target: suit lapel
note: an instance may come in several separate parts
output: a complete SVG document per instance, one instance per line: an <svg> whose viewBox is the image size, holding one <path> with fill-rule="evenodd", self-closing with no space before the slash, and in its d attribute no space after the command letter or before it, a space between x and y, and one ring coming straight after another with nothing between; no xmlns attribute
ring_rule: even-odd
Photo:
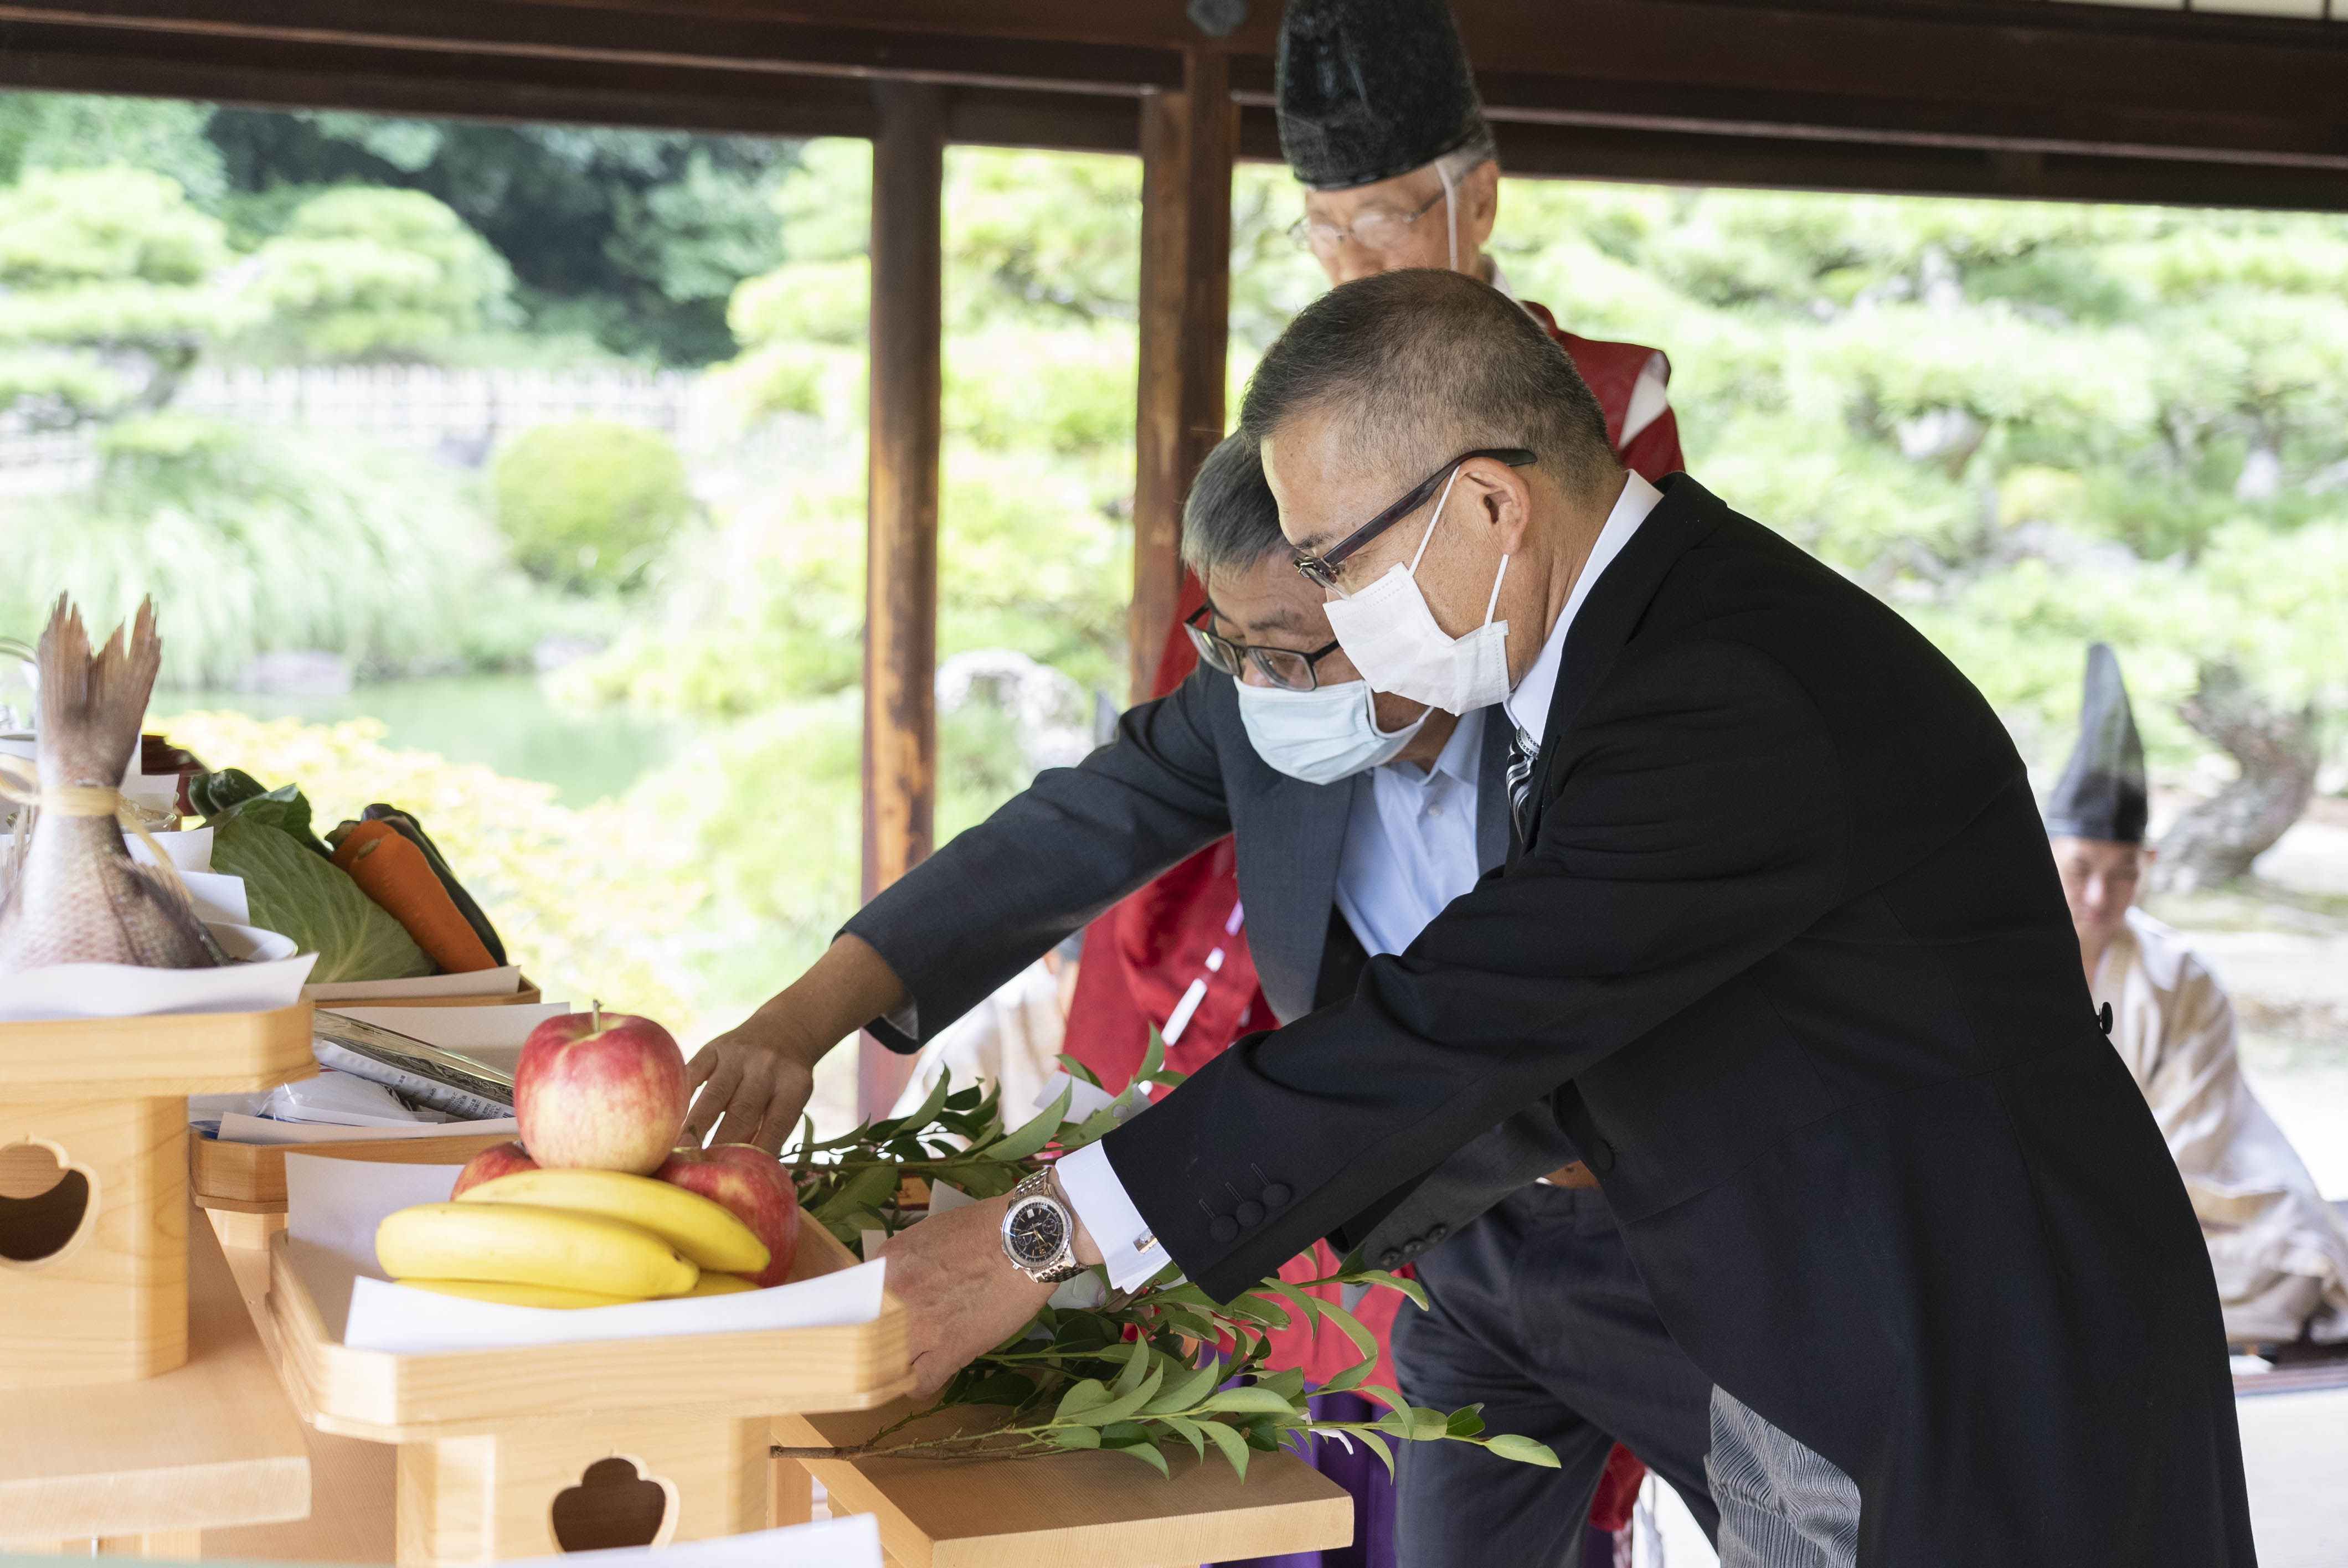
<svg viewBox="0 0 2348 1568"><path fill-rule="evenodd" d="M1358 793L1375 787L1366 772L1332 785L1316 785L1282 776L1257 813L1268 843L1278 845L1277 854L1241 859L1242 868L1278 866L1278 876L1245 876L1245 930L1261 975L1270 956L1302 979L1305 990L1304 1010L1310 1010L1310 989L1320 969L1347 825Z"/></svg>
<svg viewBox="0 0 2348 1568"><path fill-rule="evenodd" d="M1562 781L1552 775L1562 741L1584 705L1608 674L1670 569L1686 550L1715 528L1727 513L1725 505L1685 474L1673 474L1660 484L1663 496L1591 589L1569 629L1530 789L1527 838L1537 836L1541 813Z"/></svg>

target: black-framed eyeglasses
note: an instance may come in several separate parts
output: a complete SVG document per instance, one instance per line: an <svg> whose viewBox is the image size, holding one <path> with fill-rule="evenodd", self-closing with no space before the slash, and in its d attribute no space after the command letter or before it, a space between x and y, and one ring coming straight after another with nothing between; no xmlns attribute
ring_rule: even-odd
<svg viewBox="0 0 2348 1568"><path fill-rule="evenodd" d="M1490 448L1470 450L1447 462L1402 497L1323 553L1300 557L1294 562L1296 570L1326 591L1337 589L1336 571L1346 560L1432 498L1438 486L1462 464L1478 458L1488 458L1516 468L1537 463L1537 454L1522 448Z"/></svg>
<svg viewBox="0 0 2348 1568"><path fill-rule="evenodd" d="M1341 646L1335 640L1313 651L1243 643L1221 636L1202 622L1214 612L1210 602L1200 606L1183 623L1202 661L1220 672L1244 679L1244 665L1251 664L1272 684L1291 691L1309 691L1317 688L1316 663Z"/></svg>
<svg viewBox="0 0 2348 1568"><path fill-rule="evenodd" d="M1321 254L1332 251L1349 239L1371 250L1385 252L1399 248L1414 226L1447 194L1440 189L1421 206L1409 213L1377 209L1361 214L1348 226L1337 226L1306 217L1298 219L1288 230L1289 237L1301 247Z"/></svg>

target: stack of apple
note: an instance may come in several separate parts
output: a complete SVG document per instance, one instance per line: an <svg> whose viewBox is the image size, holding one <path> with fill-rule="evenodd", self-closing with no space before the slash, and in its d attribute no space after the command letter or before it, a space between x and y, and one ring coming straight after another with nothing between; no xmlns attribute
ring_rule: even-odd
<svg viewBox="0 0 2348 1568"><path fill-rule="evenodd" d="M749 1145L677 1146L687 1106L684 1056L670 1033L648 1019L598 1010L548 1020L528 1037L515 1076L515 1108L522 1139L483 1151L462 1169L447 1203L415 1205L386 1216L376 1234L377 1260L402 1285L504 1304L551 1307L581 1307L751 1290L784 1282L796 1253L799 1213L792 1183L774 1156Z"/></svg>

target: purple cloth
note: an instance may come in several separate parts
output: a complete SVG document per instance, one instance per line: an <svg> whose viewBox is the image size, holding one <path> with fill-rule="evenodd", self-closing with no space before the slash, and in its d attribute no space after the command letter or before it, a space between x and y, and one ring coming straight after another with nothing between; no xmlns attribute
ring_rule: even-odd
<svg viewBox="0 0 2348 1568"><path fill-rule="evenodd" d="M1220 1564L1219 1568L1395 1568L1394 1483L1383 1461L1365 1445L1323 1439L1308 1440L1307 1461L1353 1496L1354 1515L1354 1542L1349 1547L1240 1560ZM1341 1421L1374 1421L1385 1409L1351 1391L1313 1396L1309 1403L1316 1419Z"/></svg>

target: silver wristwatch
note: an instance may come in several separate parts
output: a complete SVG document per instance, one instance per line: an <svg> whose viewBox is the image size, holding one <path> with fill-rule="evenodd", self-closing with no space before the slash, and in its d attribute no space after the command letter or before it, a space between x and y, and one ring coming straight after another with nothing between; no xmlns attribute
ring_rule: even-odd
<svg viewBox="0 0 2348 1568"><path fill-rule="evenodd" d="M1067 1208L1054 1194L1048 1170L1030 1176L1013 1190L1001 1228L1003 1248L1009 1264L1037 1282L1057 1284L1085 1272L1086 1266L1076 1260L1072 1247L1076 1224Z"/></svg>

